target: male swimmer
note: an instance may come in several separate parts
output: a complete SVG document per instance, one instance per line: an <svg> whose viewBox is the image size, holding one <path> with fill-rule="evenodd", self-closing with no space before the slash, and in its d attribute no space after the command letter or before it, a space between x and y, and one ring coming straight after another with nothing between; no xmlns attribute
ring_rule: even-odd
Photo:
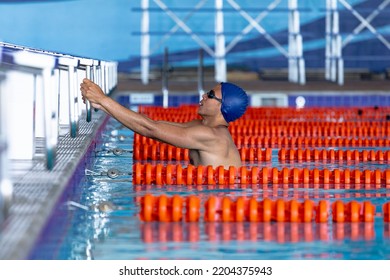
<svg viewBox="0 0 390 280"><path fill-rule="evenodd" d="M80 86L84 103L87 99L94 108L102 110L133 131L144 136L169 144L182 148L189 149L190 163L196 166L201 165L206 166L210 165L214 167L222 166L226 169L231 166L240 167L242 164L240 155L228 129L229 123L241 117L246 111L248 104L248 96L244 90L236 85L223 82L217 85L211 90L203 95L199 103L198 113L201 117L201 120L197 119L186 123L179 123L153 120L146 116L133 111L121 105L109 97L105 95L100 87L88 79L84 79Z"/></svg>

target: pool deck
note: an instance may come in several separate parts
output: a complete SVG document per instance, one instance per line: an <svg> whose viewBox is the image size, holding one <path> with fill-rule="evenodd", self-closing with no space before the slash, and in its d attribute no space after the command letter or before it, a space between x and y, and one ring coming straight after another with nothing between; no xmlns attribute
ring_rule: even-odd
<svg viewBox="0 0 390 280"><path fill-rule="evenodd" d="M75 170L93 142L96 134L104 122L106 118L105 114L98 112L93 114L92 120L88 123L84 120L80 120L78 133L77 137L71 138L68 131L59 136L59 142L57 147L56 162L52 171L47 171L45 161L43 143L42 139L37 139L37 152L36 157L32 160L12 160L10 163L10 170L13 187L13 196L8 216L0 228L0 259L5 260L15 260L26 259L46 222L50 216L53 208L69 182Z"/></svg>
<svg viewBox="0 0 390 280"><path fill-rule="evenodd" d="M107 118L102 112L93 113L93 120L89 123L83 120L80 121L79 133L76 138L70 138L68 131L60 135L59 140L56 163L52 171L47 171L43 154L38 154L35 159L22 161L11 161L11 175L14 187L13 198L8 217L0 226L0 259L26 259L60 196L71 179L74 172L93 142L97 133ZM273 80L269 81L259 80L246 80L242 78L229 80L240 85L248 91L261 92L291 92L298 91L319 92L323 91L344 92L351 91L356 92L379 91L390 91L390 80L348 80L343 87L326 81L308 81L306 85L293 84L282 80ZM127 75L119 75L118 85L114 95L126 92L153 92L157 94L161 93L161 81L152 79L148 85L143 85L139 79L135 79ZM173 95L177 92L187 92L192 94L197 92L197 83L196 79L178 79L169 81L168 88ZM205 79L204 89L212 88L216 83L210 79ZM37 146L43 152L43 141L38 141Z"/></svg>

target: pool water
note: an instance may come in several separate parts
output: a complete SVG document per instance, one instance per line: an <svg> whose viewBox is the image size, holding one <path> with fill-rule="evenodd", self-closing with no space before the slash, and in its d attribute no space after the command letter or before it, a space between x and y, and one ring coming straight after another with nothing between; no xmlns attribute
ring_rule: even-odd
<svg viewBox="0 0 390 280"><path fill-rule="evenodd" d="M261 185L248 186L244 189L239 183L232 186L184 185L178 186L132 185L133 159L133 133L120 125L116 120L109 119L102 135L98 136L94 153L87 156L86 163L80 167L77 180L67 188L30 255L30 259L102 259L106 260L173 259L276 259L280 260L297 259L390 259L390 224L384 222L382 215L376 214L374 223L335 223L330 219L325 223L316 223L268 222L264 223L242 222L192 222L142 222L139 217L141 197L147 194L172 196L176 194L182 196L197 195L201 200L201 205L211 196L236 198L241 196L248 197L255 197L260 200L266 197L274 200L280 198L285 200L296 199L300 201L309 199L315 202L324 199L331 203L336 200L361 202L369 200L376 207L376 213L382 213L381 206L390 200L390 188L372 189L340 189L306 188L283 188L271 185L264 189ZM388 162L284 162L278 161L278 148L272 148L272 161L256 163L258 167L282 167L344 169L388 169ZM187 162L180 162L185 167Z"/></svg>

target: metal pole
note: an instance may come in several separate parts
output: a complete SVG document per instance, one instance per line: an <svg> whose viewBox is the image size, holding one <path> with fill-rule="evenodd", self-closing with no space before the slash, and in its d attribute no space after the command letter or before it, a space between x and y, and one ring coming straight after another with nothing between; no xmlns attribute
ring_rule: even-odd
<svg viewBox="0 0 390 280"><path fill-rule="evenodd" d="M69 65L68 68L68 83L69 105L69 114L70 130L70 134L72 138L76 137L78 132L79 119L77 110L79 106L78 103L76 96L77 91L76 90L76 70L74 65Z"/></svg>
<svg viewBox="0 0 390 280"><path fill-rule="evenodd" d="M7 131L5 126L7 125L5 110L5 108L8 104L7 105L6 95L1 93L1 83L4 77L0 72L0 225L5 219L8 215L9 209L11 204L13 193L13 187L9 172L8 146L9 137L7 137ZM0 46L0 55L2 50Z"/></svg>
<svg viewBox="0 0 390 280"><path fill-rule="evenodd" d="M163 102L163 107L166 108L168 107L168 70L169 72L168 65L168 48L165 48L164 51L163 63L162 72L162 84Z"/></svg>
<svg viewBox="0 0 390 280"><path fill-rule="evenodd" d="M48 68L42 69L43 86L42 93L43 97L44 113L45 142L46 162L46 166L48 170L52 170L55 164L57 145L58 139L58 135L55 131L58 124L56 121L56 113L53 109L52 92L51 75L52 77L52 69Z"/></svg>
<svg viewBox="0 0 390 280"><path fill-rule="evenodd" d="M344 84L344 62L342 56L342 40L340 35L338 35L336 39L337 43L337 62L338 74L337 78L339 86Z"/></svg>
<svg viewBox="0 0 390 280"><path fill-rule="evenodd" d="M150 57L149 59L150 53L150 45L149 22L149 10L148 12L149 4L149 0L142 0L141 3L142 12L141 21L141 75L142 83L144 84L148 84L149 82L149 75Z"/></svg>
<svg viewBox="0 0 390 280"><path fill-rule="evenodd" d="M203 93L204 95L204 71L203 66L204 68L203 61L203 49L200 49L199 51L199 55L198 72L198 89L199 97L201 100Z"/></svg>
<svg viewBox="0 0 390 280"><path fill-rule="evenodd" d="M330 72L331 66L331 26L332 10L330 0L326 0L326 18L325 27L326 25L325 33L326 37L325 46L325 79L330 81L331 77L331 70Z"/></svg>
<svg viewBox="0 0 390 280"><path fill-rule="evenodd" d="M340 47L342 46L338 43L342 42L337 38L340 37L339 32L339 14L337 10L337 0L334 0L332 4L335 5L331 8L334 8L333 13L333 20L332 25L333 23L332 30L332 57L333 57L331 66L332 64L331 80L333 81L337 81L338 74L338 70L339 70L337 66L339 64L338 62L340 58L341 51Z"/></svg>
<svg viewBox="0 0 390 280"><path fill-rule="evenodd" d="M288 3L288 7L289 11L288 16L288 28L289 32L288 39L288 81L296 83L298 80L298 76L297 53L297 43L296 36L297 32L295 23L295 19L294 15L296 8L296 0L290 0Z"/></svg>
<svg viewBox="0 0 390 280"><path fill-rule="evenodd" d="M86 103L86 121L89 122L92 120L92 113L91 109L92 107L90 103L90 101L86 100L85 105ZM92 80L93 82L93 71L91 71L91 65L86 65L86 78ZM91 63L92 65L92 61L90 61Z"/></svg>
<svg viewBox="0 0 390 280"><path fill-rule="evenodd" d="M222 8L223 10L223 0L215 0L215 7L216 11L215 16L215 80L219 82L226 82L226 61L225 57L226 53L225 44L224 28L223 13Z"/></svg>
<svg viewBox="0 0 390 280"><path fill-rule="evenodd" d="M337 0L326 0L327 7L326 18L326 45L325 54L326 58L325 63L325 79L335 82L337 81L339 85L343 85L344 81L344 65L342 57L342 41L341 36L339 32L339 14L337 10Z"/></svg>
<svg viewBox="0 0 390 280"><path fill-rule="evenodd" d="M289 81L297 83L298 82L302 85L306 83L305 70L305 63L303 57L303 48L302 37L300 33L300 17L298 9L298 4L297 0L289 0L288 6L289 10L289 18L288 22L289 36Z"/></svg>

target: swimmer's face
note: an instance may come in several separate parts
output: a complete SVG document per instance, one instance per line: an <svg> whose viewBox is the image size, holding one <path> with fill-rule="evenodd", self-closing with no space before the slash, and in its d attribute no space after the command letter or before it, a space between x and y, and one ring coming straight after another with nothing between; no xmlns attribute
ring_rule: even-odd
<svg viewBox="0 0 390 280"><path fill-rule="evenodd" d="M222 103L222 99L217 97L214 91L215 90L211 90L205 94L208 96L206 97L210 99L214 99L221 103Z"/></svg>
<svg viewBox="0 0 390 280"><path fill-rule="evenodd" d="M219 103L222 103L222 100L221 85L219 84L212 89L206 93L202 95L202 98L201 103L204 102L208 99L213 99ZM201 105L203 104L199 104Z"/></svg>
<svg viewBox="0 0 390 280"><path fill-rule="evenodd" d="M215 87L204 94L202 96L203 100L206 99L213 99L220 103L222 103L222 98L221 85L219 84L215 86Z"/></svg>
<svg viewBox="0 0 390 280"><path fill-rule="evenodd" d="M222 103L222 100L221 85L219 84L206 93L203 94L199 104L200 105L198 113L203 114L210 114L212 110L215 114L215 112L220 112L220 107ZM206 111L211 111L207 113Z"/></svg>

